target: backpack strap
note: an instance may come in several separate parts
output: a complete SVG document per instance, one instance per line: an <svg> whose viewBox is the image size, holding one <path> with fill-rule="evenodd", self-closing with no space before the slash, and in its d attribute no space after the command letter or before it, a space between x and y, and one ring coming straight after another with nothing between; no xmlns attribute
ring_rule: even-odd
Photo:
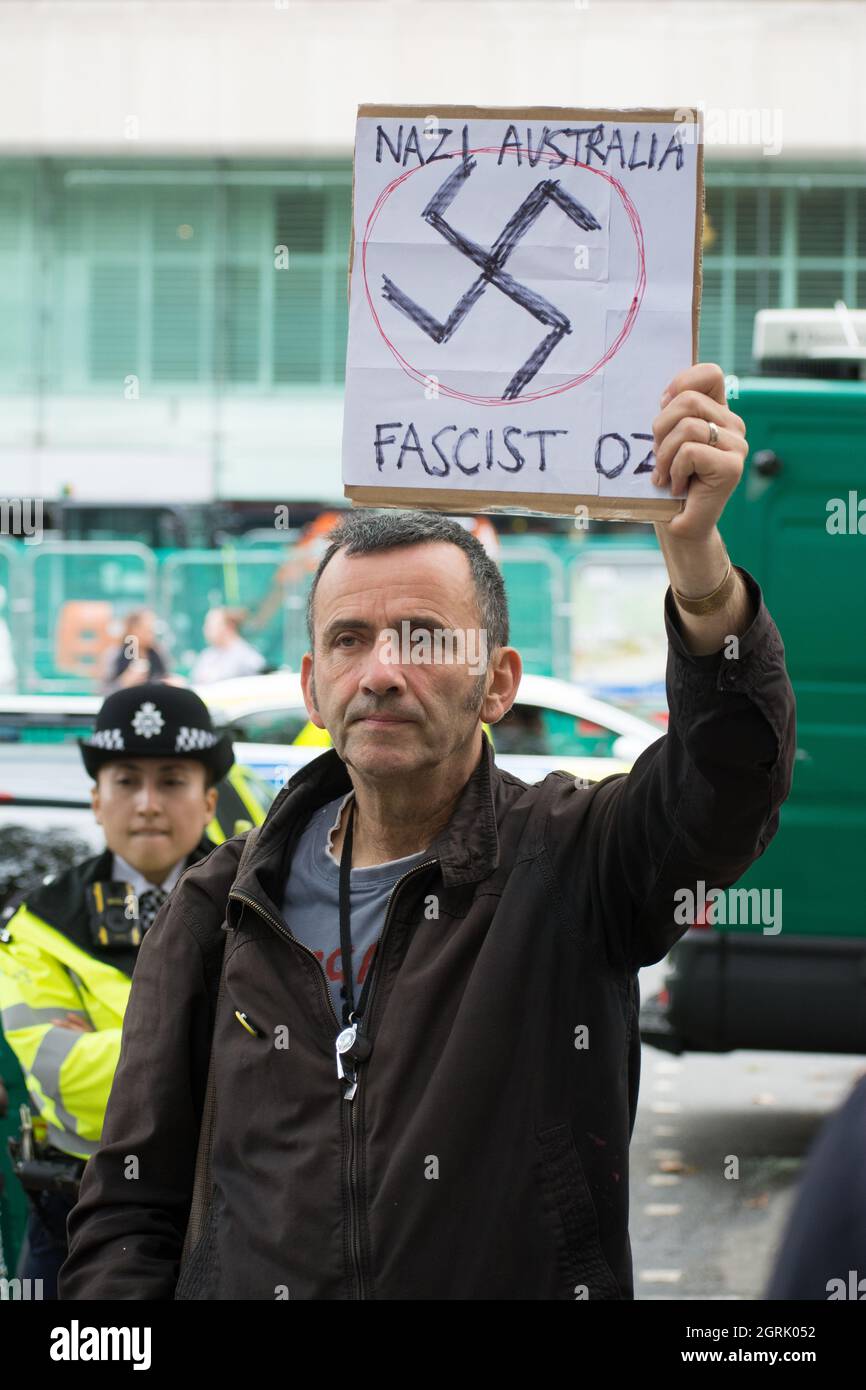
<svg viewBox="0 0 866 1390"><path fill-rule="evenodd" d="M179 1275L204 1232L206 1219L211 1197L211 1155L216 1103L213 1057L213 1039L218 1011L223 994L226 956L225 943L225 929L223 933L220 970L213 1015L214 1027L196 1159L194 1182L189 1216L182 1254ZM259 826L252 828L247 834L235 877L240 875L258 835Z"/></svg>

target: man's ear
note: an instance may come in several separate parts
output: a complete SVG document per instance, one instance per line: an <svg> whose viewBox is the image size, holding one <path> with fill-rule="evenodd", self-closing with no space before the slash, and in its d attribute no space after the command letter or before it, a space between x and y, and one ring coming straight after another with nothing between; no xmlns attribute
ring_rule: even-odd
<svg viewBox="0 0 866 1390"><path fill-rule="evenodd" d="M101 800L100 795L98 781L92 784L90 790L91 804L94 816L98 824L102 824L100 813Z"/></svg>
<svg viewBox="0 0 866 1390"><path fill-rule="evenodd" d="M487 692L482 702L480 714L482 721L492 725L499 722L510 709L516 698L522 674L522 661L518 651L510 647L503 647L496 650L490 665L490 679Z"/></svg>
<svg viewBox="0 0 866 1390"><path fill-rule="evenodd" d="M300 675L304 702L311 721L315 726L321 729L325 728L324 722L318 711L314 675L313 654L307 651L302 658Z"/></svg>

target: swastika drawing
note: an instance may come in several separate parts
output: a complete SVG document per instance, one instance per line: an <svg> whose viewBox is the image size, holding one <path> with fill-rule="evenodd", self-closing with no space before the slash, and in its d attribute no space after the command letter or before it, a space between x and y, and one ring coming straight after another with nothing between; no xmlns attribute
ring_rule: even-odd
<svg viewBox="0 0 866 1390"><path fill-rule="evenodd" d="M561 187L558 180L546 179L537 184L511 216L490 248L486 249L452 227L443 216L477 165L472 156L460 164L440 186L423 211L422 217L454 247L478 266L481 273L442 323L397 286L388 276L383 274L383 297L409 318L435 342L446 343L491 284L551 329L514 374L503 392L502 399L515 399L536 374L564 336L572 332L572 323L563 311L507 273L504 268L512 251L551 201L583 230L600 230L601 224L590 211Z"/></svg>

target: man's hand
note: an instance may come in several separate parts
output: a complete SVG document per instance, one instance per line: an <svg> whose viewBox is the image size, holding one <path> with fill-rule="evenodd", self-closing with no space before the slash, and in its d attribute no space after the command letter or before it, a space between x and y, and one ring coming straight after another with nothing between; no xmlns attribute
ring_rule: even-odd
<svg viewBox="0 0 866 1390"><path fill-rule="evenodd" d="M724 373L718 364L700 363L685 370L673 379L662 398L662 410L653 422L656 465L652 480L660 487L669 482L674 492L687 490L684 510L664 525L672 540L699 541L710 537L729 497L740 480L748 450L744 420L727 408ZM713 446L709 442L709 421L718 426L718 438Z"/></svg>
<svg viewBox="0 0 866 1390"><path fill-rule="evenodd" d="M669 521L654 525L673 589L687 599L705 598L722 583L728 568L728 556L716 523L741 477L748 450L744 421L727 408L723 372L717 364L703 363L692 366L675 377L662 397L662 411L653 422L656 462L654 481L661 485L669 481L674 491L687 489L684 510ZM742 635L754 619L753 606L741 577L735 572L735 584L722 609L698 617L677 606L681 629L689 649L698 656L718 652L729 637ZM719 432L714 444L709 443L711 420Z"/></svg>

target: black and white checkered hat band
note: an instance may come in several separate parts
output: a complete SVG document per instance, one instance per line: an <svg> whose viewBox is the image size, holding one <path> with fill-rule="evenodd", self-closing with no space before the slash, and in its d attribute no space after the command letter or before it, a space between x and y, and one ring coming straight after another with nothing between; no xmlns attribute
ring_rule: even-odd
<svg viewBox="0 0 866 1390"><path fill-rule="evenodd" d="M217 736L206 730L193 727L181 726L176 738L175 747L175 752L184 752L199 749L208 749L214 746L217 741Z"/></svg>
<svg viewBox="0 0 866 1390"><path fill-rule="evenodd" d="M92 734L90 740L91 745L99 748L121 750L125 748L123 735L119 728L110 728L97 731Z"/></svg>

